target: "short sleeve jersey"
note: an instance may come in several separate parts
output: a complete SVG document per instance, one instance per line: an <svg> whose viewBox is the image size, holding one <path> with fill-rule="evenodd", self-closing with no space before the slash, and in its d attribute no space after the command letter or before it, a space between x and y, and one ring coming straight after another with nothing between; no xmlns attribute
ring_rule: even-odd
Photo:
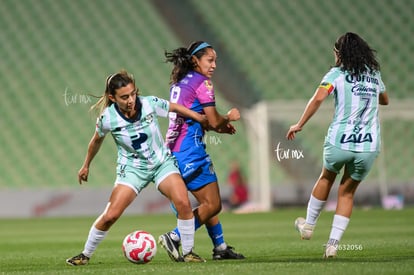
<svg viewBox="0 0 414 275"><path fill-rule="evenodd" d="M101 137L110 132L115 141L118 151L118 165L126 165L142 169L151 169L161 164L170 152L165 143L159 127L158 116L167 117L169 109L169 101L152 96L143 97L139 96L136 103L142 105L141 115L139 119L133 120L126 118L118 109L117 104L113 104L105 109L101 116L97 119L96 130Z"/></svg>
<svg viewBox="0 0 414 275"><path fill-rule="evenodd" d="M203 114L203 108L209 106L215 106L215 97L213 85L210 79L196 72L190 72L179 82L171 86L170 91L170 101L184 106L196 112ZM174 152L182 152L189 149L206 148L203 141L204 131L200 123L190 119L181 116L175 113L170 113L169 118L169 127L166 136L166 141L169 148Z"/></svg>
<svg viewBox="0 0 414 275"><path fill-rule="evenodd" d="M324 87L328 90L329 94L333 95L335 100L335 111L333 119L329 127L326 139L331 144L344 150L360 152L371 152L380 150L380 123L378 115L379 94L385 92L386 88L381 78L380 72L367 73L357 76L353 76L346 71L342 71L339 67L333 67L324 77L319 87Z"/></svg>

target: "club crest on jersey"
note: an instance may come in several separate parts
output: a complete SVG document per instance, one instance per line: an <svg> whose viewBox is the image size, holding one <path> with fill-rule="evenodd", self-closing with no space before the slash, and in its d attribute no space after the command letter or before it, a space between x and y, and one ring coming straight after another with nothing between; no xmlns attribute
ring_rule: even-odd
<svg viewBox="0 0 414 275"><path fill-rule="evenodd" d="M150 114L145 117L145 121L150 124L154 119L153 115L151 114Z"/></svg>
<svg viewBox="0 0 414 275"><path fill-rule="evenodd" d="M205 80L204 83L205 86L210 92L213 88L213 86L210 80Z"/></svg>

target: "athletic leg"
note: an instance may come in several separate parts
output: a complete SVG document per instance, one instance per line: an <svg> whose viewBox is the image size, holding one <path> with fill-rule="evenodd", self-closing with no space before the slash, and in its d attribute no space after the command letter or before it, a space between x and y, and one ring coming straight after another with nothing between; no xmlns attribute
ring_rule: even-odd
<svg viewBox="0 0 414 275"><path fill-rule="evenodd" d="M357 181L352 178L347 171L345 166L345 172L342 178L338 191L338 199L336 211L334 216L331 230L326 250L324 256L326 258L335 257L336 255L337 247L349 223L352 212L353 206L354 195L361 181Z"/></svg>
<svg viewBox="0 0 414 275"><path fill-rule="evenodd" d="M205 224L213 217L219 214L222 208L219 187L217 182L212 182L196 190L191 191L191 192L199 203L199 207L197 207L195 211L195 215L197 218L200 224ZM210 224L211 225L215 224L213 220Z"/></svg>
<svg viewBox="0 0 414 275"><path fill-rule="evenodd" d="M160 236L159 240L169 254L170 258L176 261L182 261L180 260L195 262L204 262L206 261L193 252L195 227L194 224L194 216L188 196L188 192L181 175L177 173L173 173L168 176L158 185L158 189L173 203L177 211L177 227L180 233L182 247L183 259L181 259L179 255L170 255L170 251L164 242L168 240L162 238L166 238L165 234Z"/></svg>
<svg viewBox="0 0 414 275"><path fill-rule="evenodd" d="M323 167L321 174L314 186L308 202L307 210L306 219L300 217L296 219L295 223L295 227L297 231L299 231L301 238L305 240L309 240L311 238L318 219L323 208L329 195L331 189L334 183L337 173L333 172Z"/></svg>
<svg viewBox="0 0 414 275"><path fill-rule="evenodd" d="M91 227L82 253L74 257L67 259L66 262L71 265L83 265L87 264L89 260L97 248L99 244L103 241L106 236L109 229L117 220L128 206L136 197L136 192L131 188L127 186L117 184L113 189L108 203L103 213L99 216Z"/></svg>
<svg viewBox="0 0 414 275"><path fill-rule="evenodd" d="M314 186L313 190L308 203L306 221L308 224L315 225L320 214L325 204L335 180L337 173L328 170L324 167L318 180Z"/></svg>
<svg viewBox="0 0 414 275"><path fill-rule="evenodd" d="M174 205L177 211L177 226L180 232L183 252L183 254L189 253L194 246L194 216L192 211L190 202L188 196L187 190L181 177L179 174L171 174L166 178L159 184L158 188Z"/></svg>
<svg viewBox="0 0 414 275"><path fill-rule="evenodd" d="M212 241L214 246L213 253L213 260L232 259L242 259L246 258L242 254L234 252L232 247L227 245L224 239L224 234L222 225L217 214L221 211L221 200L218 182L212 182L197 190L191 191L194 196L200 205L195 211L196 218L200 224L204 223L208 232L209 236Z"/></svg>

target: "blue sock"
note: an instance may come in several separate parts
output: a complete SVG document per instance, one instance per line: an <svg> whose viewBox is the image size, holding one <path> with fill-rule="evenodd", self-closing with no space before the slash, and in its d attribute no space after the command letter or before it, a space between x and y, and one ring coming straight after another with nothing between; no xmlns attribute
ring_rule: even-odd
<svg viewBox="0 0 414 275"><path fill-rule="evenodd" d="M216 247L224 243L224 236L221 223L219 221L219 223L211 227L206 226L208 233L213 243L214 247Z"/></svg>

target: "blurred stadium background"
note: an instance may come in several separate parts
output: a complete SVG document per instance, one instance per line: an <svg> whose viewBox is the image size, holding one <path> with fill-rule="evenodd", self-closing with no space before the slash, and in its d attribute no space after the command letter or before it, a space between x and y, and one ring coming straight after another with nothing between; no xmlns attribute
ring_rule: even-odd
<svg viewBox="0 0 414 275"><path fill-rule="evenodd" d="M170 66L164 62L164 51L187 45L194 40L205 40L214 46L218 54L218 68L213 78L216 90L219 111L224 112L234 106L241 109L243 120L234 124L238 129L237 136L223 136L208 132L205 140L214 162L224 197L228 194L227 175L232 161L239 162L249 182L253 210L267 210L273 207L304 204L320 171L322 144L329 121L332 101L325 102L324 109L312 121L295 142L287 142L284 137L289 125L296 121L322 77L333 63L332 47L336 37L347 31L357 32L377 50L384 80L390 95L390 106L381 108L384 150L356 198L357 204L364 206L379 206L385 196L391 195L407 204L414 204L414 146L413 110L414 64L414 2L410 0L343 0L208 0L0 0L0 39L1 43L0 80L2 84L0 152L0 217L44 215L86 215L99 213L107 199L115 176L116 149L111 138L107 139L92 166L89 183L80 187L77 182L77 172L83 161L88 142L94 131L95 116L88 109L97 100L90 95L102 95L106 76L123 68L133 73L142 94L168 98ZM134 213L168 211L168 203L149 186L128 211ZM300 152L304 157L278 160L277 148Z"/></svg>

